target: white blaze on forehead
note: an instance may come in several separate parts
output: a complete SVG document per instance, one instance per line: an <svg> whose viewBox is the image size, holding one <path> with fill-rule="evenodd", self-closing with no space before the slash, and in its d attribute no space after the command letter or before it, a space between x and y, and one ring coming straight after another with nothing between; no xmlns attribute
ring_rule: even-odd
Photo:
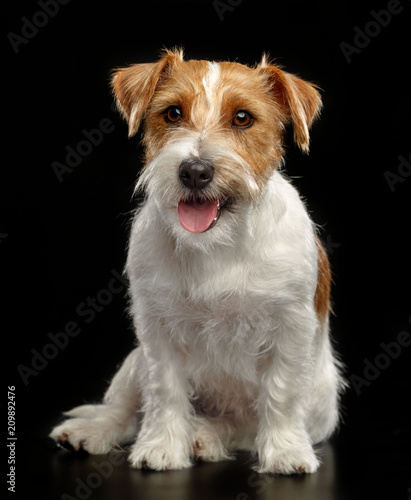
<svg viewBox="0 0 411 500"><path fill-rule="evenodd" d="M200 141L204 140L204 136L209 127L214 123L219 114L219 109L217 95L217 86L220 76L221 71L220 64L216 62L207 62L207 72L201 81L204 89L203 95L205 98L198 101L198 107L195 105L194 114L197 122L201 130L201 133L199 139Z"/></svg>
<svg viewBox="0 0 411 500"><path fill-rule="evenodd" d="M220 75L220 67L219 63L213 62L208 62L208 71L204 78L202 79L202 83L208 100L211 105L213 98L213 94Z"/></svg>

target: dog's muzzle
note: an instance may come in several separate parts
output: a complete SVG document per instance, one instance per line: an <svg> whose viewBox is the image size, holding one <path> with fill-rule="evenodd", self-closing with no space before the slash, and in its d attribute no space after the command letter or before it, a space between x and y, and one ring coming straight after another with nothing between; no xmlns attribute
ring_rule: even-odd
<svg viewBox="0 0 411 500"><path fill-rule="evenodd" d="M197 158L182 161L179 168L179 178L183 185L191 190L191 196L187 199L181 200L178 205L178 214L180 222L183 228L192 233L200 233L212 228L218 219L220 212L220 204L218 200L210 200L200 195L201 191L207 187L212 181L214 176L214 166L210 161Z"/></svg>

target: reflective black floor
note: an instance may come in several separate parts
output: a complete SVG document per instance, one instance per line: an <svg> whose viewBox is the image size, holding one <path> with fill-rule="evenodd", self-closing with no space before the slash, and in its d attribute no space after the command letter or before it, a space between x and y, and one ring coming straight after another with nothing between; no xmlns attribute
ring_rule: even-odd
<svg viewBox="0 0 411 500"><path fill-rule="evenodd" d="M190 469L179 471L156 472L133 470L128 467L126 451L113 452L108 455L90 456L85 453L73 453L57 448L46 436L46 432L54 422L43 422L37 436L24 437L17 441L18 462L16 481L16 493L9 498L27 499L31 498L71 500L75 499L122 500L136 499L141 500L223 500L278 499L297 500L410 499L411 475L409 448L409 428L403 418L384 419L384 423L372 419L361 431L360 427L368 417L365 413L364 420L350 428L342 429L338 436L319 450L322 464L317 474L291 477L259 475L251 469L252 457L247 453L238 453L236 460L218 463L198 463Z"/></svg>

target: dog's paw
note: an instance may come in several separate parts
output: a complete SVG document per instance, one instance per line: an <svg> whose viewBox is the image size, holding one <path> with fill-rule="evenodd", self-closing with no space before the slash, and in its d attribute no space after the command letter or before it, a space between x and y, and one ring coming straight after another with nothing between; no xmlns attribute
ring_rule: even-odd
<svg viewBox="0 0 411 500"><path fill-rule="evenodd" d="M306 450L286 450L279 453L273 453L268 457L263 455L259 457L259 462L254 469L260 473L266 473L288 475L311 473L316 472L320 464L318 459L312 449Z"/></svg>
<svg viewBox="0 0 411 500"><path fill-rule="evenodd" d="M217 436L213 436L208 439L204 439L204 436L198 436L194 443L193 452L193 456L195 460L207 462L216 462L220 461L229 460L233 458L228 453L221 441Z"/></svg>
<svg viewBox="0 0 411 500"><path fill-rule="evenodd" d="M129 458L129 462L133 468L140 469L149 469L158 471L171 470L179 470L191 467L192 463L187 452L186 454L181 446L174 448L166 443L162 444L155 444L145 443L141 440L137 440L131 451Z"/></svg>
<svg viewBox="0 0 411 500"><path fill-rule="evenodd" d="M208 462L214 462L228 460L233 458L228 453L220 438L210 422L204 419L197 419L195 427L194 438L195 440L193 450L193 458L196 460Z"/></svg>
<svg viewBox="0 0 411 500"><path fill-rule="evenodd" d="M110 424L106 419L92 418L74 418L64 422L53 429L49 436L57 442L60 446L77 451L82 449L91 454L106 454L117 444L111 440Z"/></svg>

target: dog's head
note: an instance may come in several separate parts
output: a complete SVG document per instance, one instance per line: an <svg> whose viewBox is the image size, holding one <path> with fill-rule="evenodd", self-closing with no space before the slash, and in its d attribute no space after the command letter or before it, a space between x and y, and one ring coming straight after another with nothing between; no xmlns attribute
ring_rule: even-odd
<svg viewBox="0 0 411 500"><path fill-rule="evenodd" d="M165 51L158 63L138 64L115 70L112 83L118 107L128 123L130 137L136 133L143 119L145 123L144 142L146 153L146 163L137 187L146 187L147 195L154 200L167 227L176 237L202 245L206 240L230 241L244 207L256 202L273 171L280 164L283 152L282 139L285 124L291 120L294 128L294 140L305 153L309 146L309 129L321 106L319 94L314 86L270 63L265 56L255 68L231 62L210 62L202 60L184 61L182 51Z"/></svg>

